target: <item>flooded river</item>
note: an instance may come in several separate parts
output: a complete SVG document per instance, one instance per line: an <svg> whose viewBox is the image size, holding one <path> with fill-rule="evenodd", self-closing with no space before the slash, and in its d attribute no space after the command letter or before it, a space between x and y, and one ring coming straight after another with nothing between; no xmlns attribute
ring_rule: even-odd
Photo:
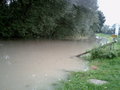
<svg viewBox="0 0 120 90"><path fill-rule="evenodd" d="M78 58L73 58L73 56L85 51L93 47L94 43L90 41L66 41L46 40L36 40L34 41L0 41L0 90L54 90L51 84L61 80L63 80L66 78L68 70L69 71L77 71L84 70L87 68L86 63L85 61L77 59Z"/></svg>

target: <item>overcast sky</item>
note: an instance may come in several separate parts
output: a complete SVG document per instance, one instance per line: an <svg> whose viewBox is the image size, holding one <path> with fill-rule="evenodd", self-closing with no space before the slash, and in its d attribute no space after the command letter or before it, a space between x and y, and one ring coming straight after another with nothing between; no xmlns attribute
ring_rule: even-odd
<svg viewBox="0 0 120 90"><path fill-rule="evenodd" d="M99 8L104 14L106 18L106 24L111 25L115 24L116 23L120 24L120 9L119 11L120 7L120 0L98 0L98 3L100 8Z"/></svg>

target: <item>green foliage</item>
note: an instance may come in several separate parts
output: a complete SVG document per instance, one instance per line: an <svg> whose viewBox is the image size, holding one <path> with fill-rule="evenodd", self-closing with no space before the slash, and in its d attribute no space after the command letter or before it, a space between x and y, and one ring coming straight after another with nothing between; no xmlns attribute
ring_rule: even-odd
<svg viewBox="0 0 120 90"><path fill-rule="evenodd" d="M18 1L14 0L8 5L6 4L0 4L0 38L64 38L70 36L84 36L93 34L97 29L98 31L99 23L98 14L96 10L97 10L97 0L93 0L81 1L76 0L77 4L72 3L72 1L64 0L16 0Z"/></svg>
<svg viewBox="0 0 120 90"><path fill-rule="evenodd" d="M104 25L105 20L106 22L104 14L102 13L104 12L98 11L99 24L99 31L96 32L101 33L102 32L102 28Z"/></svg>
<svg viewBox="0 0 120 90"><path fill-rule="evenodd" d="M120 58L116 58L112 59L97 59L93 61L91 61L89 66L92 67L90 66L94 66L93 65L98 67L98 69L96 70L89 69L91 70L84 72L72 72L68 78L67 80L59 82L60 83L56 84L56 86L55 90L119 90L120 86L120 76L119 78L120 74ZM108 82L107 84L100 85L96 85L88 82L89 79L95 79L104 80Z"/></svg>
<svg viewBox="0 0 120 90"><path fill-rule="evenodd" d="M87 56L88 60L90 60L92 61L89 61L89 65L89 70L85 72L73 72L69 75L67 80L63 80L57 83L59 84L56 84L55 89L56 90L119 90L120 86L120 76L119 78L120 74L120 44L118 43L117 42L114 46L114 50L113 48L110 52L109 48L96 49L92 51L93 55L93 58L96 60L92 60L91 59L92 58L88 57ZM89 82L88 81L89 79L93 79L104 80L108 82L108 83L101 85L96 85ZM94 69L91 67L96 66L97 68L98 69ZM117 53L117 57L115 56ZM108 52L106 51L107 49L108 51Z"/></svg>
<svg viewBox="0 0 120 90"><path fill-rule="evenodd" d="M97 59L112 59L116 57L119 57L120 55L120 45L119 40L117 43L113 44L110 46L108 46L103 48L99 48L93 49L91 53L89 54L91 54L91 58L92 60Z"/></svg>
<svg viewBox="0 0 120 90"><path fill-rule="evenodd" d="M105 34L110 34L110 35L115 33L115 28L113 27L107 26L109 25L105 25L101 28L101 32Z"/></svg>
<svg viewBox="0 0 120 90"><path fill-rule="evenodd" d="M25 1L21 0L17 0L19 1L14 1L8 6L5 4L0 6L1 8L0 16L1 22L0 20L0 25L1 29L0 34L1 38L27 38L32 37L30 38L47 37L47 39L50 35L52 30L53 33L56 26L55 20L61 16L61 14L63 14L65 7L67 3L65 0L39 0L41 1L37 0L33 1L34 0L27 0Z"/></svg>
<svg viewBox="0 0 120 90"><path fill-rule="evenodd" d="M117 57L117 52L116 54L115 50L105 49L106 48L102 49L96 49L91 52L91 59L97 59L97 58L101 59L106 58L111 59L115 57Z"/></svg>

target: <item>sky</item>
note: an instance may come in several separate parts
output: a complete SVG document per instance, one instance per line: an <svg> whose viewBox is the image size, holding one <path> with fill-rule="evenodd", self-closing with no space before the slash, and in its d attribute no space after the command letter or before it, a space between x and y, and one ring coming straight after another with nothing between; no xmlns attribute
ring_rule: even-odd
<svg viewBox="0 0 120 90"><path fill-rule="evenodd" d="M120 0L98 0L99 10L101 10L104 14L106 18L106 20L105 24L112 26L112 25L118 23L116 24L120 24L120 10L119 12L120 6Z"/></svg>

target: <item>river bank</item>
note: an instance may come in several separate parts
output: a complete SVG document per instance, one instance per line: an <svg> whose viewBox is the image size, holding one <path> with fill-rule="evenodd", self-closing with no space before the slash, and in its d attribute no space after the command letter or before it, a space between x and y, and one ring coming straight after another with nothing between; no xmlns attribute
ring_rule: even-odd
<svg viewBox="0 0 120 90"><path fill-rule="evenodd" d="M97 49L94 51L90 53L90 56L86 56L84 57L85 61L89 61L88 68L89 69L85 72L81 71L77 72L70 72L72 73L68 76L67 80L61 81L54 85L56 88L56 90L119 90L120 86L120 76L119 78L120 74L120 45L119 41L111 47L109 47L109 46L102 49ZM110 38L110 35L107 37ZM103 82L102 84L100 83Z"/></svg>

